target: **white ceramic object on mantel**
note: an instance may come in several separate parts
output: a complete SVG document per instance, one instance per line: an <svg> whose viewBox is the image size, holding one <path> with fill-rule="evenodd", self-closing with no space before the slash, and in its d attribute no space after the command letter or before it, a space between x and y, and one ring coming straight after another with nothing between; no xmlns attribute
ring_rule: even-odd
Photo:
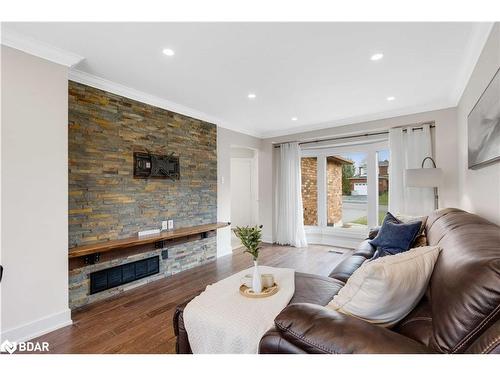
<svg viewBox="0 0 500 375"><path fill-rule="evenodd" d="M262 286L263 289L269 288L273 286L275 284L274 281L274 276L271 274L261 274Z"/></svg>
<svg viewBox="0 0 500 375"><path fill-rule="evenodd" d="M261 293L262 291L262 282L260 274L258 267L258 263L255 259L254 264L254 266L252 282L252 289L254 293Z"/></svg>
<svg viewBox="0 0 500 375"><path fill-rule="evenodd" d="M251 289L252 287L252 280L253 278L251 274L246 274L248 275L243 276L240 281L241 281L241 284L246 286L247 287Z"/></svg>

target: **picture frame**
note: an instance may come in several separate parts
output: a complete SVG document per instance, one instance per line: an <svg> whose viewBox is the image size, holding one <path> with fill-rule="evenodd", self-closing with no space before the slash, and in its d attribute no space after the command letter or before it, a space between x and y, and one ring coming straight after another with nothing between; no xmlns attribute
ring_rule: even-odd
<svg viewBox="0 0 500 375"><path fill-rule="evenodd" d="M468 157L468 169L479 169L496 162L500 161L500 68L499 68L471 111L468 116L467 121Z"/></svg>

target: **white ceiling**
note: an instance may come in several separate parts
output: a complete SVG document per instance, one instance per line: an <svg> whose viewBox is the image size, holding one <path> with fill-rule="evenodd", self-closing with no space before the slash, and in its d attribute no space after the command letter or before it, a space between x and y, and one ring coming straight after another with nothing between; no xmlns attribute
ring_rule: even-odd
<svg viewBox="0 0 500 375"><path fill-rule="evenodd" d="M86 58L72 69L88 74L76 73L88 78L89 74L147 94L151 97L175 103L189 113L231 129L258 136L267 137L373 119L455 106L483 46L491 26L484 23L5 23L1 31L15 33L82 56ZM370 55L382 51L385 58L376 62L370 61ZM176 56L168 57L161 53L163 48L173 48ZM251 91L258 96L250 101L247 96ZM386 101L387 96L397 97L393 102Z"/></svg>

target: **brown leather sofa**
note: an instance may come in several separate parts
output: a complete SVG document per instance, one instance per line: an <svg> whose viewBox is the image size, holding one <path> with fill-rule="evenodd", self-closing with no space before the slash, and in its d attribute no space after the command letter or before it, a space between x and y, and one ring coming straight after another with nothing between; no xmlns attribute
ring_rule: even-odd
<svg viewBox="0 0 500 375"><path fill-rule="evenodd" d="M450 208L434 212L427 220L426 231L428 244L441 246L442 250L435 266L427 292L415 309L392 329L382 328L353 317L341 314L324 307L340 289L353 272L375 252L367 240L348 258L334 268L329 277L298 273L295 277L295 293L289 304L275 319L275 326L262 337L259 348L259 353L462 353L500 353L500 228L480 217L457 209ZM188 301L177 308L174 317L174 327L177 338L177 353L191 353L188 338L183 325L182 312Z"/></svg>

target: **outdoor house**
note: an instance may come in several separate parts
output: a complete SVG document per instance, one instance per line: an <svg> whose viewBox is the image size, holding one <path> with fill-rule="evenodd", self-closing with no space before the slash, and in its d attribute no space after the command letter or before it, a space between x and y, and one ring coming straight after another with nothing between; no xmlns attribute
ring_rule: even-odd
<svg viewBox="0 0 500 375"><path fill-rule="evenodd" d="M367 180L366 165L359 167L358 173L354 176L349 178L351 194L354 195L367 195ZM379 182L379 195L388 192L388 170L389 164L388 160L384 160L378 162L379 170L378 180Z"/></svg>

